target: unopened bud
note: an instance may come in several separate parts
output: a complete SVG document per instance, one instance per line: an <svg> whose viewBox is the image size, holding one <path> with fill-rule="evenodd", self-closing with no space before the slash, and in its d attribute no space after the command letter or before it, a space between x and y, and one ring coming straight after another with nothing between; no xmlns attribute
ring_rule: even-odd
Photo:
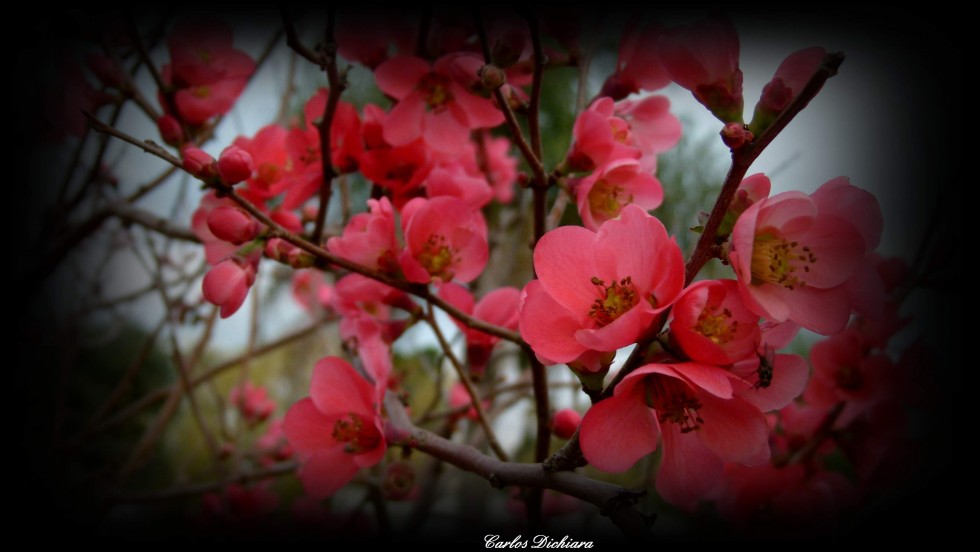
<svg viewBox="0 0 980 552"><path fill-rule="evenodd" d="M223 205L212 210L208 215L207 222L209 230L218 238L236 245L240 245L254 239L260 229L259 223L239 208Z"/></svg>
<svg viewBox="0 0 980 552"><path fill-rule="evenodd" d="M575 432L578 428L581 421L581 415L576 411L567 407L555 413L552 423L554 433L559 437L565 439L569 439Z"/></svg>
<svg viewBox="0 0 980 552"><path fill-rule="evenodd" d="M183 136L183 131L180 124L177 119L170 115L164 115L157 120L158 129L164 142L172 146L178 146L184 141Z"/></svg>
<svg viewBox="0 0 980 552"><path fill-rule="evenodd" d="M725 125L720 133L723 141L731 150L736 150L741 148L745 145L752 142L754 138L753 134L749 131L747 126L742 123L732 122Z"/></svg>
<svg viewBox="0 0 980 552"><path fill-rule="evenodd" d="M239 147L232 145L224 149L218 159L217 167L218 172L225 184L232 185L239 183L251 177L253 169L253 160L251 154Z"/></svg>
<svg viewBox="0 0 980 552"><path fill-rule="evenodd" d="M216 175L217 171L215 160L210 154L198 148L189 145L182 150L183 162L183 168L192 175L203 180L209 179Z"/></svg>
<svg viewBox="0 0 980 552"><path fill-rule="evenodd" d="M492 90L499 88L505 84L507 79L505 71L496 65L488 64L481 67L479 71L479 75L483 85Z"/></svg>

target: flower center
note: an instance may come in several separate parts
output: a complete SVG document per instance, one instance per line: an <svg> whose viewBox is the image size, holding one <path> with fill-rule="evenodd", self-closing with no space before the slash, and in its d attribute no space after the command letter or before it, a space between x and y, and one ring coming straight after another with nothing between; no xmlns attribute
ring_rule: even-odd
<svg viewBox="0 0 980 552"><path fill-rule="evenodd" d="M362 417L354 413L349 413L347 417L336 421L331 435L336 442L344 444L344 452L352 454L358 454L375 448L380 444L381 436L374 424L365 424Z"/></svg>
<svg viewBox="0 0 980 552"><path fill-rule="evenodd" d="M679 380L674 378L655 375L647 379L646 395L645 399L648 406L655 409L657 413L658 421L662 423L673 423L679 426L681 433L687 433L699 429L704 422L697 412L702 406L699 400L694 396L689 387Z"/></svg>
<svg viewBox="0 0 980 552"><path fill-rule="evenodd" d="M440 277L445 281L451 280L453 275L452 266L456 263L460 262L460 258L454 258L454 252L446 243L445 236L432 234L427 240L418 256L418 260L427 271L434 277Z"/></svg>
<svg viewBox="0 0 980 552"><path fill-rule="evenodd" d="M610 183L603 178L595 182L588 195L590 209L593 213L604 216L607 220L618 216L624 204L632 203L634 195L630 194L623 199L624 187Z"/></svg>
<svg viewBox="0 0 980 552"><path fill-rule="evenodd" d="M449 78L434 73L430 73L422 78L417 86L422 91L428 111L442 112L452 100L453 102L453 96L449 89Z"/></svg>
<svg viewBox="0 0 980 552"><path fill-rule="evenodd" d="M604 281L597 277L592 277L591 282L597 287L601 297L596 299L590 309L588 315L596 320L598 327L604 327L615 320L635 306L640 299L632 282L630 275L617 282L613 281L610 286L606 287Z"/></svg>
<svg viewBox="0 0 980 552"><path fill-rule="evenodd" d="M720 314L717 314L717 307L706 307L701 313L698 318L694 330L709 339L716 344L724 344L730 342L735 336L738 330L738 321L732 320L732 314L730 310L726 308L722 310Z"/></svg>
<svg viewBox="0 0 980 552"><path fill-rule="evenodd" d="M802 287L806 283L797 276L800 270L808 273L812 264L816 263L817 259L808 246L802 246L796 241L789 241L768 233L757 236L753 247L751 269L753 284L767 282L783 286L791 290L797 287Z"/></svg>
<svg viewBox="0 0 980 552"><path fill-rule="evenodd" d="M191 94L196 97L204 99L210 97L211 92L210 87L205 85L206 86L199 86L191 89Z"/></svg>
<svg viewBox="0 0 980 552"><path fill-rule="evenodd" d="M858 368L856 368L850 365L843 365L839 368L836 379L837 384L840 388L848 390L858 390L863 384L863 378Z"/></svg>

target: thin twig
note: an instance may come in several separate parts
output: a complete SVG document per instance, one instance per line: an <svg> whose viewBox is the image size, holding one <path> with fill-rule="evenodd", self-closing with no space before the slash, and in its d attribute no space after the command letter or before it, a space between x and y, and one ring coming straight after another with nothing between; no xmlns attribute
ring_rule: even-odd
<svg viewBox="0 0 980 552"><path fill-rule="evenodd" d="M329 5L325 33L325 44L323 55L329 90L324 113L320 120L316 125L319 135L322 173L319 194L319 202L312 239L313 243L318 244L322 242L323 232L332 192L332 186L333 180L337 175L332 163L332 124L341 94L346 88L346 84L338 72L336 57L337 46L334 37L335 6Z"/></svg>
<svg viewBox="0 0 980 552"><path fill-rule="evenodd" d="M488 480L493 487L520 486L530 488L551 489L593 504L630 538L643 541L651 540L647 519L634 507L637 501L646 491L633 491L571 472L548 473L539 463L529 464L505 462L492 458L467 445L450 441L434 433L414 426L410 421L404 407L395 394L387 392L384 402L388 418L389 433L394 439L393 445L410 446L464 470L471 472Z"/></svg>
<svg viewBox="0 0 980 552"><path fill-rule="evenodd" d="M464 386L469 396L479 422L483 428L489 445L496 455L503 461L509 461L509 457L500 445L495 433L487 418L485 410L482 404L482 400L475 386L464 368L453 352L451 346L445 338L436 321L431 306L426 313L426 321L433 331L446 357L454 368L460 381Z"/></svg>

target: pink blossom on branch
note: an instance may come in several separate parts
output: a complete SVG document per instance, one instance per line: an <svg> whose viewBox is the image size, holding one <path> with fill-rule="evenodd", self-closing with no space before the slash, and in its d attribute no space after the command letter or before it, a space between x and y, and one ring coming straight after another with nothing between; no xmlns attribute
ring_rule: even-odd
<svg viewBox="0 0 980 552"><path fill-rule="evenodd" d="M580 443L585 458L598 469L611 472L626 471L638 460L656 449L662 435L664 451L656 482L657 492L667 501L682 507L690 507L720 481L724 462L737 462L749 465L763 464L769 459L768 430L764 415L751 404L733 395L730 372L718 367L688 363L673 364L650 364L633 371L616 386L614 396L596 404L585 414L580 430Z"/></svg>
<svg viewBox="0 0 980 552"><path fill-rule="evenodd" d="M729 365L754 355L761 339L758 323L759 317L748 310L740 299L736 282L732 280L709 280L698 282L687 288L671 310L673 318L670 328L671 339L690 360L722 366Z"/></svg>
<svg viewBox="0 0 980 552"><path fill-rule="evenodd" d="M227 113L232 107L255 70L255 62L246 54L234 48L231 28L222 23L181 21L174 29L167 41L172 63L164 66L162 71L164 80L176 88L174 99L179 117L191 125L201 125L213 117Z"/></svg>
<svg viewBox="0 0 980 552"><path fill-rule="evenodd" d="M461 282L473 281L483 270L488 259L487 226L482 214L463 201L453 197L442 196L430 199L416 198L405 205L402 211L402 224L406 247L399 256L399 262L407 280L418 283L447 282L455 279Z"/></svg>
<svg viewBox="0 0 980 552"><path fill-rule="evenodd" d="M599 167L590 175L574 183L574 188L579 214L585 227L592 230L597 230L601 224L618 216L626 205L634 204L646 210L651 210L659 207L663 200L663 190L661 184L652 174L643 173L639 161L631 159L620 159Z"/></svg>
<svg viewBox="0 0 980 552"><path fill-rule="evenodd" d="M486 294L479 302L475 302L471 293L463 287L454 283L448 283L439 288L439 295L449 303L477 319L511 330L518 329L518 306L521 291L511 287L500 287ZM500 338L468 327L453 317L453 321L460 329L466 338L468 363L473 376L478 377L482 375L495 345L499 342Z"/></svg>
<svg viewBox="0 0 980 552"><path fill-rule="evenodd" d="M309 397L294 404L286 414L283 431L302 463L299 476L307 493L314 498L321 499L332 495L351 480L360 469L373 466L380 462L387 448L376 388L361 376L344 360L334 357L328 357L319 361L314 368Z"/></svg>
<svg viewBox="0 0 980 552"><path fill-rule="evenodd" d="M596 232L573 226L560 227L544 235L535 248L533 259L538 278L524 287L519 326L521 334L541 360L548 364L572 362L584 353L591 351L611 352L635 342L650 325L656 316L676 300L683 286L684 274L681 252L659 221L634 204L623 209L619 218L607 221Z"/></svg>
<svg viewBox="0 0 980 552"><path fill-rule="evenodd" d="M395 275L399 270L397 259L400 249L396 234L396 222L394 209L387 198L383 197L379 200L368 199L369 212L353 216L340 237L330 238L327 243L327 249L338 256L370 268Z"/></svg>
<svg viewBox="0 0 980 552"><path fill-rule="evenodd" d="M737 275L743 301L755 313L777 322L791 320L810 330L826 335L838 332L846 325L852 306L847 287L853 276L859 276L864 259L875 245L880 234L880 211L874 197L859 191L845 181L833 180L818 189L812 197L800 192L786 192L755 203L742 213L733 229L729 257ZM836 194L854 200L834 202L826 192L825 187L834 188Z"/></svg>
<svg viewBox="0 0 980 552"><path fill-rule="evenodd" d="M413 56L401 56L387 60L376 69L375 76L378 85L384 93L398 100L384 123L384 140L395 146L405 145L420 137L432 148L440 151L457 152L469 138L470 130L497 126L504 121L503 115L490 100L472 94L454 80L452 70L455 60L455 55L447 55L438 59L432 66L426 61Z"/></svg>

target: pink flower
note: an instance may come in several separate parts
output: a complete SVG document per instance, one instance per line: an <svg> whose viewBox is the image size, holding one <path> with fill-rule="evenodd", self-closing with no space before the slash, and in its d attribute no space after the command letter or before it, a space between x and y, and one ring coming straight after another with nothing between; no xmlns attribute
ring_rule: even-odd
<svg viewBox="0 0 980 552"><path fill-rule="evenodd" d="M293 451L288 442L283 432L283 426L284 420L281 418L270 421L265 432L256 440L255 445L256 449L262 457L263 463L269 464L279 461L287 460L293 456Z"/></svg>
<svg viewBox="0 0 980 552"><path fill-rule="evenodd" d="M335 286L334 306L341 315L340 332L342 338L346 340L364 333L359 327L360 321L367 320L381 328L382 337L389 343L395 340L407 327L408 321L396 318L392 308L397 308L407 312L414 312L417 307L406 293L356 273L349 274L338 281Z"/></svg>
<svg viewBox="0 0 980 552"><path fill-rule="evenodd" d="M759 317L748 310L743 304L739 296L737 283L732 280L709 280L695 283L685 290L672 309L673 320L670 327L670 336L688 358L695 361L724 366L755 355L761 339L758 323Z"/></svg>
<svg viewBox="0 0 980 552"><path fill-rule="evenodd" d="M587 351L611 352L635 342L649 326L657 314L673 304L683 287L684 273L680 250L659 221L634 204L623 209L619 218L604 222L596 232L580 227L567 226L558 228L544 235L536 246L533 257L538 279L530 282L524 289L519 325L521 334L542 361L550 364L571 362Z"/></svg>
<svg viewBox="0 0 980 552"><path fill-rule="evenodd" d="M265 420L275 411L276 405L275 401L270 398L267 391L264 387L253 385L250 381L246 381L243 385L233 388L229 396L229 400L231 404L238 408L246 422L250 424L254 424Z"/></svg>
<svg viewBox="0 0 980 552"><path fill-rule="evenodd" d="M639 149L633 146L630 136L630 126L624 119L614 116L615 105L610 98L600 98L579 115L573 128L574 140L566 158L570 170L577 172L588 172L599 166L621 159L639 159L642 153Z"/></svg>
<svg viewBox="0 0 980 552"><path fill-rule="evenodd" d="M657 42L661 62L674 82L691 91L697 100L704 105L723 122L742 122L743 99L742 94L742 73L739 67L739 39L733 24L728 18L710 18L694 24L667 29Z"/></svg>
<svg viewBox="0 0 980 552"><path fill-rule="evenodd" d="M785 192L753 204L742 213L733 229L729 257L737 275L743 300L750 310L773 321L791 320L810 330L826 335L838 332L845 326L852 309L846 284L858 272L865 257L880 231L880 211L873 197L838 179L827 183L811 197L799 192Z"/></svg>
<svg viewBox="0 0 980 552"><path fill-rule="evenodd" d="M396 234L396 225L394 209L386 196L378 200L368 199L369 212L353 216L344 230L342 236L330 238L327 243L327 250L341 257L370 268L393 274L398 270L397 256L400 249Z"/></svg>
<svg viewBox="0 0 980 552"><path fill-rule="evenodd" d="M376 69L375 76L379 88L386 94L398 100L384 123L384 139L394 146L406 145L421 136L428 145L437 150L450 152L457 151L469 140L469 130L494 127L503 122L503 115L490 100L472 94L453 80L451 71L456 56L449 55L439 58L432 67L426 60L411 56L401 56L387 60Z"/></svg>
<svg viewBox="0 0 980 552"><path fill-rule="evenodd" d="M299 476L308 495L321 499L330 496L350 481L360 469L376 465L383 457L387 447L375 386L364 379L344 360L334 357L328 357L319 361L314 369L309 397L298 402L291 407L285 416L284 431L288 440L302 462Z"/></svg>
<svg viewBox="0 0 980 552"><path fill-rule="evenodd" d="M280 194L289 183L284 178L294 162L290 157L286 149L287 131L278 125L267 125L258 131L253 138L240 137L235 140L234 144L249 153L253 159L254 173L247 181L248 191L260 198L267 199Z"/></svg>
<svg viewBox="0 0 980 552"><path fill-rule="evenodd" d="M313 269L294 271L291 289L293 297L302 307L313 315L317 315L324 310L332 309L334 294L333 289L327 281L321 271Z"/></svg>
<svg viewBox="0 0 980 552"><path fill-rule="evenodd" d="M474 209L480 209L491 201L493 197L493 192L483 174L473 175L468 173L462 165L457 162L438 166L431 171L426 180L425 185L427 196L431 198L441 196L455 197L464 201Z"/></svg>
<svg viewBox="0 0 980 552"><path fill-rule="evenodd" d="M193 125L199 125L216 115L227 113L241 93L255 69L255 63L248 55L234 48L231 28L223 24L214 22L191 22L185 21L178 24L167 40L172 62L163 68L164 79L177 87L174 99L180 118Z"/></svg>
<svg viewBox="0 0 980 552"><path fill-rule="evenodd" d="M640 150L642 154L640 162L645 172L653 173L656 168L656 155L674 147L681 138L682 130L680 121L669 111L670 103L665 96L649 96L639 101L624 100L616 103L614 113L629 124L632 145Z"/></svg>
<svg viewBox="0 0 980 552"><path fill-rule="evenodd" d="M813 366L813 376L804 394L807 404L817 407L829 408L844 400L847 404L836 422L841 426L846 425L862 414L867 412L872 406L897 388L898 381L894 376L896 370L891 360L883 354L866 352L865 344L860 333L851 327L844 331L818 342L811 348L810 359Z"/></svg>
<svg viewBox="0 0 980 552"><path fill-rule="evenodd" d="M619 159L602 166L586 177L578 181L574 188L579 212L584 226L592 230L597 230L602 223L617 217L626 205L634 204L646 210L651 210L659 207L663 200L663 190L661 184L653 175L642 172L639 161L631 159Z"/></svg>
<svg viewBox="0 0 980 552"><path fill-rule="evenodd" d="M470 282L481 273L488 259L487 227L481 213L457 198L443 196L430 199L416 198L405 205L402 210L402 224L406 245L398 259L407 280L418 283L447 282L455 279L461 282Z"/></svg>
<svg viewBox="0 0 980 552"><path fill-rule="evenodd" d="M255 278L255 265L239 257L232 257L222 261L208 271L202 282L202 289L205 300L221 308L220 313L221 318L227 318L236 312L242 305Z"/></svg>
<svg viewBox="0 0 980 552"><path fill-rule="evenodd" d="M511 287L500 287L488 293L478 302L474 303L474 299L468 290L455 283L447 283L440 287L439 295L455 307L479 320L512 330L518 327L518 306L521 291ZM453 322L457 325L466 337L469 366L474 376L482 375L494 347L499 342L499 338L468 327L453 317Z"/></svg>
<svg viewBox="0 0 980 552"><path fill-rule="evenodd" d="M432 167L429 149L421 138L401 146L394 147L384 139L382 128L387 115L379 106L369 104L364 107L364 120L360 130L365 148L360 158L360 170L367 179L392 192L392 202L396 208L400 208L411 198L421 194L418 189Z"/></svg>
<svg viewBox="0 0 980 552"><path fill-rule="evenodd" d="M768 429L765 417L751 404L734 396L731 383L732 375L722 368L690 363L674 364L650 364L633 371L616 387L614 396L596 404L586 413L580 428L580 441L584 456L595 467L604 471L619 472L627 470L638 460L656 449L658 440L662 434L664 451L656 482L657 492L667 501L683 507L691 506L719 482L725 462L737 462L749 465L761 464L769 460Z"/></svg>

